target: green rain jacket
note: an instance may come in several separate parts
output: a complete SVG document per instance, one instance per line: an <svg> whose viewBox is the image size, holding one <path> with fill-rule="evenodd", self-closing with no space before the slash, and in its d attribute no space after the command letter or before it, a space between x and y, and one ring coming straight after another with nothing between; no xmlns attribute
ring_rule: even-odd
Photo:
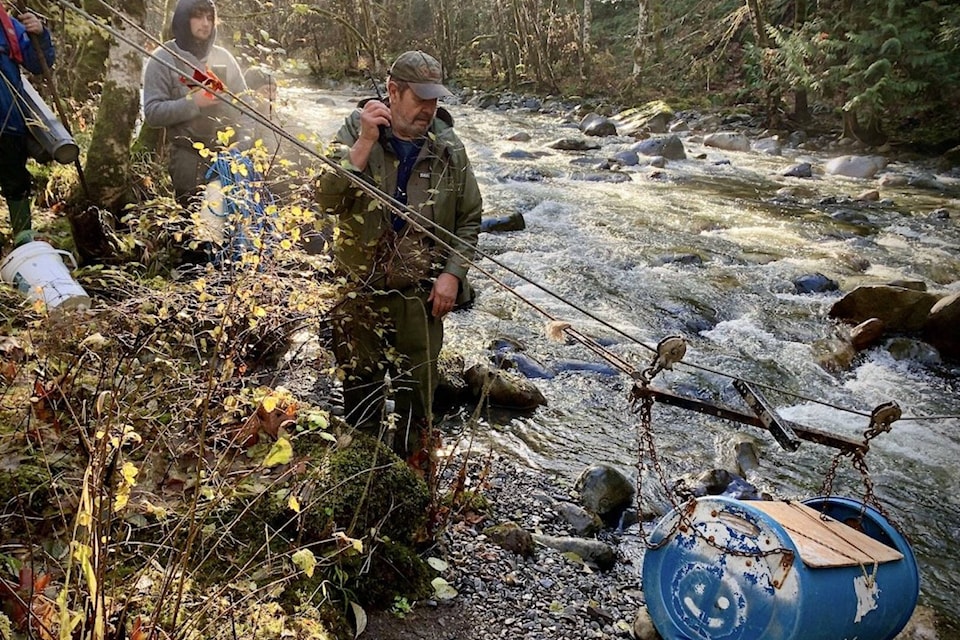
<svg viewBox="0 0 960 640"><path fill-rule="evenodd" d="M399 234L402 247L409 248L410 242L417 242L428 251L430 265L422 275L426 280L444 271L455 275L461 283L457 304L468 302L473 296L466 278L468 262L473 259L481 222L482 200L478 185L463 145L453 130L453 119L445 109L439 108L407 184L408 206L439 226L439 230L424 224L430 231L456 249L456 254L438 245L407 225ZM335 256L340 266L352 276L378 290L397 287L389 283L389 264L397 253L410 253L395 250L397 239L392 226L390 213L356 188L348 178L335 171L326 171L321 177L316 200L324 211L338 217L338 228L335 237ZM374 145L363 174L382 191L392 196L396 188L398 159L388 141ZM349 170L348 152L360 133L360 109L356 109L337 133L332 158Z"/></svg>

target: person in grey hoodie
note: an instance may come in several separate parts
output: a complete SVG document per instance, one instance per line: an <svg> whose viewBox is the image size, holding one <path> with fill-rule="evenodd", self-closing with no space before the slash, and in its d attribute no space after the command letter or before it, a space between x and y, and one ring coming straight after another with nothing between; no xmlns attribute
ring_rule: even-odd
<svg viewBox="0 0 960 640"><path fill-rule="evenodd" d="M144 118L147 125L165 129L168 148L168 168L177 201L187 207L199 192L211 159L202 157L195 143L214 150L222 145L217 134L231 126L237 133L230 143L249 138L253 122L231 103L228 94L213 95L224 88L234 95L239 95L247 89L241 69L235 58L225 49L216 45L216 8L213 0L178 0L172 19L173 40L167 41L153 53L146 66L144 74L143 103Z"/></svg>

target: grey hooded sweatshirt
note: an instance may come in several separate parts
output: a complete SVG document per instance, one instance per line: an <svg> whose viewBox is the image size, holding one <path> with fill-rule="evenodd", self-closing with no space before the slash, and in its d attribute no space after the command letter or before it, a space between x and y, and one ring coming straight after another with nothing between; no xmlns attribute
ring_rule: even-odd
<svg viewBox="0 0 960 640"><path fill-rule="evenodd" d="M234 106L222 100L210 107L200 110L190 94L200 86L195 79L196 70L213 71L233 95L241 95L246 89L243 74L235 58L225 49L216 45L216 26L207 40L199 41L193 37L190 28L190 15L196 6L210 8L217 14L213 0L179 0L172 18L173 39L166 42L153 53L146 66L143 84L143 109L146 125L166 129L168 144L172 146L170 169L176 191L178 196L196 189L206 169L193 145L198 142L210 148L218 147L217 132L231 125L238 133L231 142L250 135L253 123ZM187 152L197 158L191 164Z"/></svg>

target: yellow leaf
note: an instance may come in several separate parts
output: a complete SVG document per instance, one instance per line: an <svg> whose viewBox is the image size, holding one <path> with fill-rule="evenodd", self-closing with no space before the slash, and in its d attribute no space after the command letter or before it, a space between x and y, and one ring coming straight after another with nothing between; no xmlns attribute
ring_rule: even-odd
<svg viewBox="0 0 960 640"><path fill-rule="evenodd" d="M315 555L308 549L301 549L294 553L291 558L294 564L303 571L308 577L312 577L317 563Z"/></svg>
<svg viewBox="0 0 960 640"><path fill-rule="evenodd" d="M95 598L98 593L98 584L95 570L91 562L92 554L92 550L90 546L74 541L71 544L74 558L80 565L84 575L90 595Z"/></svg>
<svg viewBox="0 0 960 640"><path fill-rule="evenodd" d="M262 404L264 411L268 413L272 413L277 407L278 402L278 398L273 395L268 395L262 400Z"/></svg>
<svg viewBox="0 0 960 640"><path fill-rule="evenodd" d="M301 507L299 501L295 495L290 495L288 502L288 507L292 510L297 513L301 513Z"/></svg>
<svg viewBox="0 0 960 640"><path fill-rule="evenodd" d="M136 486L136 478L140 470L133 464L129 462L125 462L122 468L122 476L125 483L129 486Z"/></svg>
<svg viewBox="0 0 960 640"><path fill-rule="evenodd" d="M285 438L280 438L274 443L264 461L264 466L269 468L278 465L286 464L291 461L293 454L291 443Z"/></svg>

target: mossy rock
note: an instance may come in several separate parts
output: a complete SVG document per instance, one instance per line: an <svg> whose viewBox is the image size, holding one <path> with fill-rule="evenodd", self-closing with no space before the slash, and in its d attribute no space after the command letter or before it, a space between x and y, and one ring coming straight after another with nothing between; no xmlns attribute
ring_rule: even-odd
<svg viewBox="0 0 960 640"><path fill-rule="evenodd" d="M434 592L431 582L437 573L416 553L405 545L390 541L378 542L369 557L360 555L350 558L349 564L343 567L351 577L348 587L357 597L362 605L374 608L386 608L392 605L397 597L402 597L411 602L429 597Z"/></svg>
<svg viewBox="0 0 960 640"><path fill-rule="evenodd" d="M426 484L408 465L377 439L357 431L348 444L331 450L318 448L314 460L318 465L309 472L308 486L303 493L309 495L314 507L304 509L301 520L305 535L319 539L333 528L344 531L349 535L363 536L372 529L379 529L379 535L403 543L410 542L425 523L430 497Z"/></svg>

